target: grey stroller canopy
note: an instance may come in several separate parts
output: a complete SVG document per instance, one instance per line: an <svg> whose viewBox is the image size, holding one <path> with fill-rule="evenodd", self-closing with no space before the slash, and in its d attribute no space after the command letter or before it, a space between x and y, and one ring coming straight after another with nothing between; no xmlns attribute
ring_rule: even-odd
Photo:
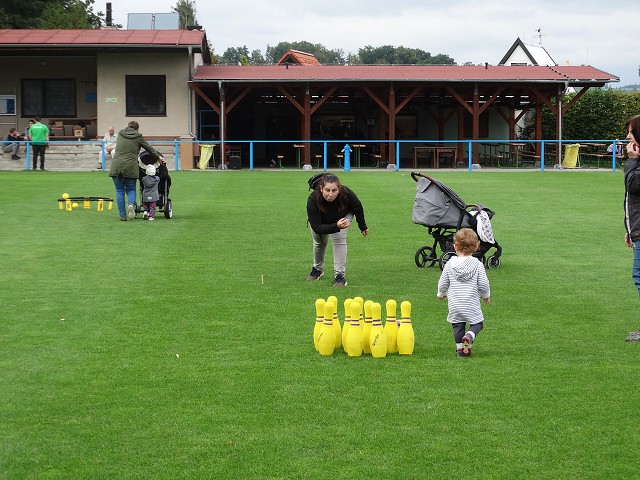
<svg viewBox="0 0 640 480"><path fill-rule="evenodd" d="M468 205L454 192L448 187L435 179L426 176L422 176L417 180L416 193L412 215L412 219L413 223L435 228L439 227L460 229L467 227L475 229L476 226L475 221L472 226L473 217L467 213Z"/></svg>

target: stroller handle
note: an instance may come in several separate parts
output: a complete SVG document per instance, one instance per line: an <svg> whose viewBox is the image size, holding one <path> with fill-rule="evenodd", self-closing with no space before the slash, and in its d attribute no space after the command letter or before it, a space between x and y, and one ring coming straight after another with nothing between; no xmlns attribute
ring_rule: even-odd
<svg viewBox="0 0 640 480"><path fill-rule="evenodd" d="M417 177L421 177L426 178L432 181L434 180L433 178L425 174L419 173L421 172L413 171L415 172L411 172L411 176L414 181L417 182L418 182L419 178Z"/></svg>

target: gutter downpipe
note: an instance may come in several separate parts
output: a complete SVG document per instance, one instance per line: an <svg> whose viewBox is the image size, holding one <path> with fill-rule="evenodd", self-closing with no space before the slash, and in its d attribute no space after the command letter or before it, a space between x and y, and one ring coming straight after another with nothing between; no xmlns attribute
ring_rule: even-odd
<svg viewBox="0 0 640 480"><path fill-rule="evenodd" d="M565 94L568 89L568 82L564 82L563 87L558 86L557 106L558 114L558 140L556 150L558 152L557 159L560 169L563 164L562 161L562 137L563 139L562 130L562 106L563 108L562 100ZM541 157L541 163L543 160Z"/></svg>
<svg viewBox="0 0 640 480"><path fill-rule="evenodd" d="M188 88L188 100L188 131L189 135L193 138L198 138L193 132L193 120L194 110L192 90L191 88ZM193 80L193 75L196 71L192 67L193 46L188 46L189 60L189 81L192 82Z"/></svg>

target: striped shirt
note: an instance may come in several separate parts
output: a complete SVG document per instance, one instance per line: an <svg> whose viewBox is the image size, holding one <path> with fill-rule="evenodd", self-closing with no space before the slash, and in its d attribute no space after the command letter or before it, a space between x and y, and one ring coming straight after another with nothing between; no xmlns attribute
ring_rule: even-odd
<svg viewBox="0 0 640 480"><path fill-rule="evenodd" d="M447 297L449 310L447 320L451 323L465 323L474 324L482 322L484 319L480 304L480 298L490 298L489 282L484 267L480 261L472 256L463 257L453 256L445 265L438 283L438 297Z"/></svg>

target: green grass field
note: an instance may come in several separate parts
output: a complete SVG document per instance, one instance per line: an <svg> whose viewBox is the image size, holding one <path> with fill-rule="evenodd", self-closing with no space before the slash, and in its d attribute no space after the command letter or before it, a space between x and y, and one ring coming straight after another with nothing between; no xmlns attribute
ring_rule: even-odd
<svg viewBox="0 0 640 480"><path fill-rule="evenodd" d="M327 278L307 283L312 255L305 210L309 172L173 172L173 220L119 222L117 211L59 211L56 199L63 194L114 196L113 182L103 173L12 172L0 174L2 216L0 242L0 479L166 478L171 479L449 479L453 478L602 479L638 478L640 344L624 342L627 332L640 328L638 295L630 277L632 252L623 245L622 172L442 172L436 176L469 203L483 203L496 211L492 229L504 249L501 268L487 271L493 292L490 306L483 306L487 322L470 359L457 359L444 303L435 298L439 268L418 269L414 262L415 250L431 241L426 228L410 222L416 185L407 172L352 172L339 175L362 199L371 233L366 239L353 230L349 235L347 288L331 287L331 253ZM314 300L334 294L340 301L357 295L383 303L390 299L411 301L416 347L412 356L350 358L342 351L325 358L313 350Z"/></svg>

